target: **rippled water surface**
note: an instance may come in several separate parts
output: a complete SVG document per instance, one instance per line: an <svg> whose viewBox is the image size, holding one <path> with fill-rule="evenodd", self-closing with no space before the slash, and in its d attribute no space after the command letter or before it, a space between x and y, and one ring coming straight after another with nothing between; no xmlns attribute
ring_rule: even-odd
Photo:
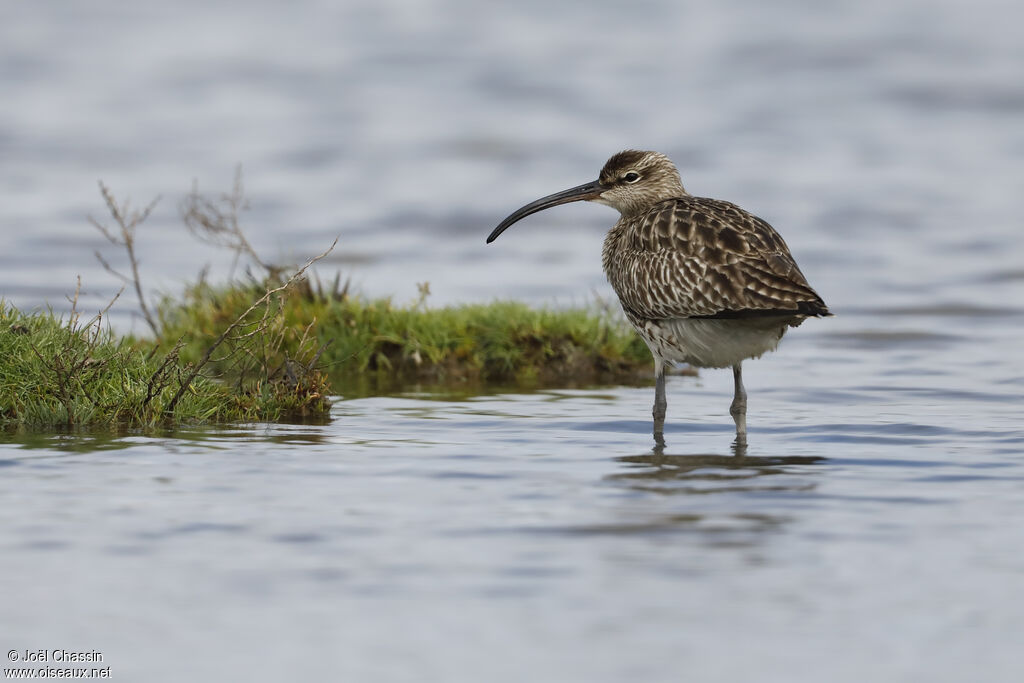
<svg viewBox="0 0 1024 683"><path fill-rule="evenodd" d="M212 278L226 277L231 256L195 246L181 228L176 206L194 178L211 190L227 189L235 164L243 165L251 205L244 224L262 253L301 260L342 236L325 276L340 268L366 293L409 299L428 280L435 304L509 297L557 305L610 295L599 268L600 236L616 217L605 206L571 205L531 217L485 248L482 240L499 219L527 200L592 179L607 156L624 147L657 148L675 158L690 192L730 199L768 219L783 233L807 277L838 315L791 330L777 353L745 364L751 447L736 455L732 442L730 372L670 378L666 450L655 453L649 429L653 387L615 387L458 397L416 394L338 399L327 425L245 425L157 434L15 434L0 437L0 644L11 650L99 650L119 680L586 681L1019 681L1024 670L1024 426L1024 252L1019 204L1024 183L1024 61L1020 5L1008 2L636 3L307 2L186 2L16 3L0 22L0 187L0 295L22 308L62 307L81 273L85 306L101 306L120 286L92 259L95 248L118 260L84 219L102 215L96 178L140 203L164 195L138 240L147 287L173 292L209 261ZM130 301L121 301L114 323L139 330Z"/></svg>

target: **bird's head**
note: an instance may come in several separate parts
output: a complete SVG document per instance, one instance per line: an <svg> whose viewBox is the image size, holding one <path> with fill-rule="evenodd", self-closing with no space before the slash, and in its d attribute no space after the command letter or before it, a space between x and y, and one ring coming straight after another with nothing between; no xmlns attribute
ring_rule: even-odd
<svg viewBox="0 0 1024 683"><path fill-rule="evenodd" d="M653 151L627 150L616 154L607 161L596 180L541 198L522 207L503 220L487 238L487 243L494 241L505 229L526 216L551 207L575 201L594 201L615 208L624 216L634 215L661 201L686 195L678 171L668 157Z"/></svg>

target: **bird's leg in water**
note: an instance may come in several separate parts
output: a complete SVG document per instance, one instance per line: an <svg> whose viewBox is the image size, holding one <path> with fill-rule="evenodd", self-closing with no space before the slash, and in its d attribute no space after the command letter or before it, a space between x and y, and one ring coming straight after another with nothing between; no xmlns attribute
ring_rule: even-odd
<svg viewBox="0 0 1024 683"><path fill-rule="evenodd" d="M656 390L655 400L652 413L654 422L653 429L656 443L664 444L664 438L663 434L667 403L665 393L665 367L663 359L655 357Z"/></svg>
<svg viewBox="0 0 1024 683"><path fill-rule="evenodd" d="M730 412L733 417L736 427L736 443L739 445L746 445L746 417L747 397L742 380L741 363L737 363L733 366L734 382L734 398L730 407Z"/></svg>

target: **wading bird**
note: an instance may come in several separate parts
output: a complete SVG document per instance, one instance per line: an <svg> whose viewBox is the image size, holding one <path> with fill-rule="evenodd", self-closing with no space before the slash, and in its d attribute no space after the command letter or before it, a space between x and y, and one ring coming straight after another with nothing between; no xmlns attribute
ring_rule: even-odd
<svg viewBox="0 0 1024 683"><path fill-rule="evenodd" d="M597 179L524 205L502 221L486 239L489 244L511 225L540 210L575 201L594 201L617 209L622 216L605 237L602 255L603 269L619 299L626 317L649 347L654 358L656 392L653 410L655 441L664 445L665 363L684 362L700 368L733 368L734 396L730 409L736 428L736 445L746 444L746 393L742 383L741 362L775 349L788 328L800 325L806 317L831 315L821 297L808 284L781 237L767 222L728 202L689 195L683 187L677 168L667 157L656 152L627 150L610 157Z"/></svg>

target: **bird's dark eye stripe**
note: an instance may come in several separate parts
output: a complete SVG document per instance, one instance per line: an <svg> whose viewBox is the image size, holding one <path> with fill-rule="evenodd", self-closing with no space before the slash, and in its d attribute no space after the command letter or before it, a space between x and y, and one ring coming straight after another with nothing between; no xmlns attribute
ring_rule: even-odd
<svg viewBox="0 0 1024 683"><path fill-rule="evenodd" d="M623 176L623 180L630 183L635 182L640 179L640 174L635 172L629 172Z"/></svg>

